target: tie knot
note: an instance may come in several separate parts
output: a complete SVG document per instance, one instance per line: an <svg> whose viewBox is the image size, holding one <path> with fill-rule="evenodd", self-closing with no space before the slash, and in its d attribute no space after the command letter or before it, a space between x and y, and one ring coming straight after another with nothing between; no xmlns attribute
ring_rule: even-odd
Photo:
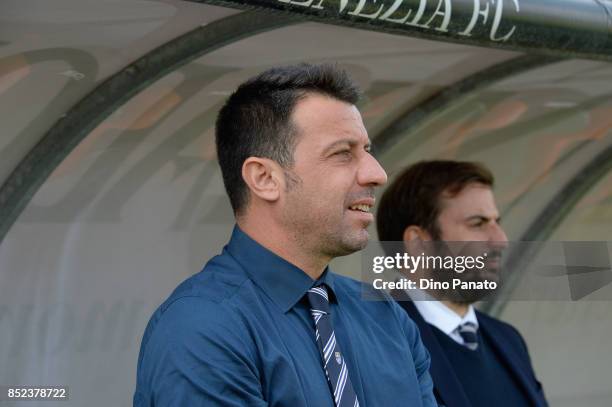
<svg viewBox="0 0 612 407"><path fill-rule="evenodd" d="M308 291L308 299L312 310L319 311L326 314L329 314L329 298L327 289L325 285L323 284L311 288Z"/></svg>
<svg viewBox="0 0 612 407"><path fill-rule="evenodd" d="M478 348L478 344L477 327L474 323L470 322L465 323L460 325L457 329L459 334L463 340L465 346L472 350L476 350Z"/></svg>

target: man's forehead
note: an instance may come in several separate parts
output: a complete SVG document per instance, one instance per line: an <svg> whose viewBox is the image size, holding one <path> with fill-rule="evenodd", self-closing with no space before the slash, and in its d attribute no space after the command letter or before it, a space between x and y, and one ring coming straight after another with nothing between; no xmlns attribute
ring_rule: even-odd
<svg viewBox="0 0 612 407"><path fill-rule="evenodd" d="M498 211L495 202L493 192L490 186L479 183L469 183L457 193L453 194L446 191L441 195L439 203L440 205L440 212L453 213L466 217L475 216L497 216Z"/></svg>
<svg viewBox="0 0 612 407"><path fill-rule="evenodd" d="M359 111L354 105L323 95L309 95L296 104L292 117L292 122L300 136L311 136L317 143L324 147L337 143L369 145L370 141Z"/></svg>
<svg viewBox="0 0 612 407"><path fill-rule="evenodd" d="M372 144L369 138L366 133L365 135L358 135L350 134L340 135L337 139L331 137L325 140L326 147L338 147L346 145L352 147L364 145L368 146Z"/></svg>

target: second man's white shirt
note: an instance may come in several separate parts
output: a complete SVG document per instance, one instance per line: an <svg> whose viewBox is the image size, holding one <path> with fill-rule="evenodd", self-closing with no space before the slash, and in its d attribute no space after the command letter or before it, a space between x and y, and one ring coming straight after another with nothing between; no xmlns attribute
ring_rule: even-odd
<svg viewBox="0 0 612 407"><path fill-rule="evenodd" d="M479 324L473 306L470 304L467 312L463 318L441 302L433 299L431 300L415 300L413 301L417 309L426 322L434 326L458 343L464 345L464 341L458 332L458 327L463 324L469 322L473 324L478 328ZM420 291L419 296L428 295ZM406 291L409 296L411 291Z"/></svg>

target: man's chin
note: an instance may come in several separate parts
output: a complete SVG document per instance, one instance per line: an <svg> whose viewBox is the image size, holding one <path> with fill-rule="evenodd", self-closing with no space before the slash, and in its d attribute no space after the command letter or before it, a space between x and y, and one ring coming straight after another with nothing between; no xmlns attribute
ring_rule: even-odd
<svg viewBox="0 0 612 407"><path fill-rule="evenodd" d="M492 270L488 269L481 271L474 271L465 275L462 279L466 281L480 282L489 281L499 283L501 279L501 274L500 276L499 270Z"/></svg>
<svg viewBox="0 0 612 407"><path fill-rule="evenodd" d="M437 272L446 274L437 274L434 280L452 285L453 281L457 279L464 283L470 284L473 283L485 283L489 284L494 283L497 288L493 291L488 289L472 289L454 288L431 290L432 294L435 298L461 304L471 304L486 299L500 287L501 277L498 270L469 270L460 274L450 273L443 271ZM446 278L439 278L443 276Z"/></svg>
<svg viewBox="0 0 612 407"><path fill-rule="evenodd" d="M369 237L367 230L363 229L362 231L352 234L349 236L345 235L335 246L335 250L333 252L333 256L337 257L349 255L358 251L362 250L366 247L368 243Z"/></svg>
<svg viewBox="0 0 612 407"><path fill-rule="evenodd" d="M360 250L364 249L367 245L369 241L369 233L366 228L361 229L358 234L355 238L354 241L354 245L357 249L355 250Z"/></svg>

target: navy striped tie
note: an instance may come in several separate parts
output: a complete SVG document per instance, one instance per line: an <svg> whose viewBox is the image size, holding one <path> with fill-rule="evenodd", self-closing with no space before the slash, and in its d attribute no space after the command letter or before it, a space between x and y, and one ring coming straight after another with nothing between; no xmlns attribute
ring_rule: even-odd
<svg viewBox="0 0 612 407"><path fill-rule="evenodd" d="M308 290L308 298L311 308L311 314L314 320L316 339L322 359L325 372L333 394L336 407L358 407L359 403L349 378L347 366L341 351L340 346L336 339L332 324L329 303L329 299L327 289L325 285L319 285Z"/></svg>
<svg viewBox="0 0 612 407"><path fill-rule="evenodd" d="M478 347L478 341L477 328L475 324L471 322L467 322L457 327L459 335L462 337L465 346L471 350L476 350Z"/></svg>

